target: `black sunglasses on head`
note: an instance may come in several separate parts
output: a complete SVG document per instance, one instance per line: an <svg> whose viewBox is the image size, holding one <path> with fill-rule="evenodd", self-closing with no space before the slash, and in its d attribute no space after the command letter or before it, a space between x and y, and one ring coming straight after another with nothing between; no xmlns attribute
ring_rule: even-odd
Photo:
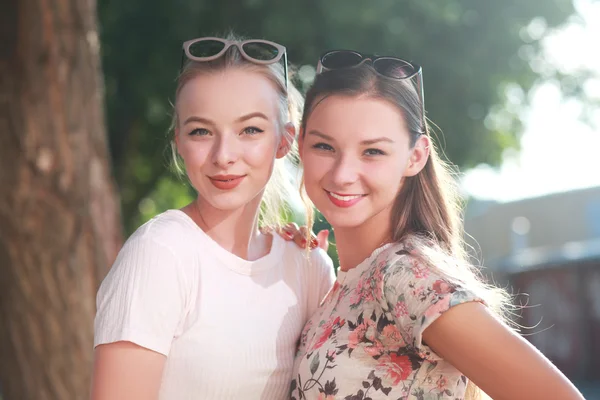
<svg viewBox="0 0 600 400"><path fill-rule="evenodd" d="M407 79L411 81L418 94L424 111L424 102L422 78L422 70L420 66L414 63L392 56L380 56L363 54L359 52L351 50L333 50L325 53L321 56L318 63L316 72L319 74L326 71L340 69L357 67L365 63L370 63L374 70L380 75L390 79L403 80Z"/></svg>

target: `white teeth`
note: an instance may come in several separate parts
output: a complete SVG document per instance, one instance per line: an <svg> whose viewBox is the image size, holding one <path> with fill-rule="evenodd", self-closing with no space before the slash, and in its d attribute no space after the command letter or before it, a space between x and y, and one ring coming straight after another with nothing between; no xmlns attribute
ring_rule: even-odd
<svg viewBox="0 0 600 400"><path fill-rule="evenodd" d="M339 200L344 201L349 201L362 197L362 195L341 196L332 192L328 192L331 196Z"/></svg>

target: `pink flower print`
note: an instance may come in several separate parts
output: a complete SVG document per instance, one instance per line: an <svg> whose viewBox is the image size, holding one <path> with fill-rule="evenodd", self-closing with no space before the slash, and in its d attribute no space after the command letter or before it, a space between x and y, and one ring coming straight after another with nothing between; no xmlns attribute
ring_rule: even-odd
<svg viewBox="0 0 600 400"><path fill-rule="evenodd" d="M364 301L368 302L374 300L373 293L372 289L369 283L370 280L368 276L359 280L353 293L350 299L350 305L355 306L360 304Z"/></svg>
<svg viewBox="0 0 600 400"><path fill-rule="evenodd" d="M372 343L365 346L364 349L365 353L373 357L379 356L384 353L385 349L383 345L379 340L375 339Z"/></svg>
<svg viewBox="0 0 600 400"><path fill-rule="evenodd" d="M349 290L347 286L342 286L342 288L339 292L339 293L338 297L337 302L340 303L342 299L346 296Z"/></svg>
<svg viewBox="0 0 600 400"><path fill-rule="evenodd" d="M376 326L374 321L367 319L348 334L348 347L351 349L355 349L362 345L363 350L369 355L373 357L383 354L385 349L382 343L376 337Z"/></svg>
<svg viewBox="0 0 600 400"><path fill-rule="evenodd" d="M396 325L390 324L385 326L382 333L384 339L385 347L389 350L395 351L402 347L405 347L406 345L402 336Z"/></svg>
<svg viewBox="0 0 600 400"><path fill-rule="evenodd" d="M335 359L337 354L335 349L331 349L327 351L327 356L326 354L327 359L329 359L332 363Z"/></svg>
<svg viewBox="0 0 600 400"><path fill-rule="evenodd" d="M355 327L355 329L349 333L348 338L349 343L348 344L349 348L355 349L365 338L368 327L368 323L373 321L367 320Z"/></svg>
<svg viewBox="0 0 600 400"><path fill-rule="evenodd" d="M439 295L440 294L444 294L449 293L452 291L452 287L445 281L441 280L438 280L433 283L432 288L435 293Z"/></svg>
<svg viewBox="0 0 600 400"><path fill-rule="evenodd" d="M377 368L383 370L386 374L386 378L390 380L393 385L397 385L408 378L413 371L411 362L408 356L404 355L398 355L392 352L392 354L384 356L379 359L381 362Z"/></svg>
<svg viewBox="0 0 600 400"><path fill-rule="evenodd" d="M383 298L384 277L383 270L379 268L378 268L374 271L373 276L373 291L375 295L377 301L381 301Z"/></svg>
<svg viewBox="0 0 600 400"><path fill-rule="evenodd" d="M436 386L439 392L442 392L446 390L448 384L448 380L446 376L442 375L440 375L440 376L436 383Z"/></svg>
<svg viewBox="0 0 600 400"><path fill-rule="evenodd" d="M402 317L407 316L409 315L408 310L408 308L405 301L403 299L398 301L395 305L394 309L394 313L395 317L399 319Z"/></svg>
<svg viewBox="0 0 600 400"><path fill-rule="evenodd" d="M437 302L430 306L424 313L427 318L431 318L440 315L444 312L449 309L450 299L451 301L451 296L447 295L442 298Z"/></svg>
<svg viewBox="0 0 600 400"><path fill-rule="evenodd" d="M319 339L315 344L311 350L319 349L331 336L335 329L338 329L345 324L345 320L341 320L339 316L332 321L331 319L326 323L325 323L323 327L323 331Z"/></svg>
<svg viewBox="0 0 600 400"><path fill-rule="evenodd" d="M429 275L429 271L427 267L418 262L419 261L413 260L411 270L415 278L419 279L423 279L428 277Z"/></svg>
<svg viewBox="0 0 600 400"><path fill-rule="evenodd" d="M427 289L424 287L415 287L412 291L412 295L416 298L421 301L425 301L427 298Z"/></svg>

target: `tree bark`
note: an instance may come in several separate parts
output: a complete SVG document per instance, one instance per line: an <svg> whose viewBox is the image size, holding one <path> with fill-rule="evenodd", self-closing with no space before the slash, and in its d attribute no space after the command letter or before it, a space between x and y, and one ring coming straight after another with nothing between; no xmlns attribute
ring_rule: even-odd
<svg viewBox="0 0 600 400"><path fill-rule="evenodd" d="M102 103L103 97L95 0L7 0L0 11L0 389L5 400L80 400L88 397L92 359L93 322L97 287L114 259L122 241L119 205L110 171Z"/></svg>

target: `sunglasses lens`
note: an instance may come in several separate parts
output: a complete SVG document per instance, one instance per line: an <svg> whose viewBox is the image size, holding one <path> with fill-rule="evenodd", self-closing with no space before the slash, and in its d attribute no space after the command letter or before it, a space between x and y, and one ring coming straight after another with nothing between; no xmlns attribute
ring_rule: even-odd
<svg viewBox="0 0 600 400"><path fill-rule="evenodd" d="M373 67L374 67L376 71L385 76L398 79L406 78L412 76L416 71L413 65L399 59L391 58L380 58L375 60Z"/></svg>
<svg viewBox="0 0 600 400"><path fill-rule="evenodd" d="M189 52L192 56L201 58L214 56L221 52L225 46L225 43L215 40L200 40L190 45Z"/></svg>
<svg viewBox="0 0 600 400"><path fill-rule="evenodd" d="M270 44L261 42L248 42L243 45L243 49L246 54L250 57L256 60L263 61L270 61L275 59L279 54L278 48Z"/></svg>
<svg viewBox="0 0 600 400"><path fill-rule="evenodd" d="M323 56L321 60L321 64L324 68L329 69L335 69L352 67L357 65L364 59L361 55L357 53L349 51L334 51L336 52L331 52Z"/></svg>

